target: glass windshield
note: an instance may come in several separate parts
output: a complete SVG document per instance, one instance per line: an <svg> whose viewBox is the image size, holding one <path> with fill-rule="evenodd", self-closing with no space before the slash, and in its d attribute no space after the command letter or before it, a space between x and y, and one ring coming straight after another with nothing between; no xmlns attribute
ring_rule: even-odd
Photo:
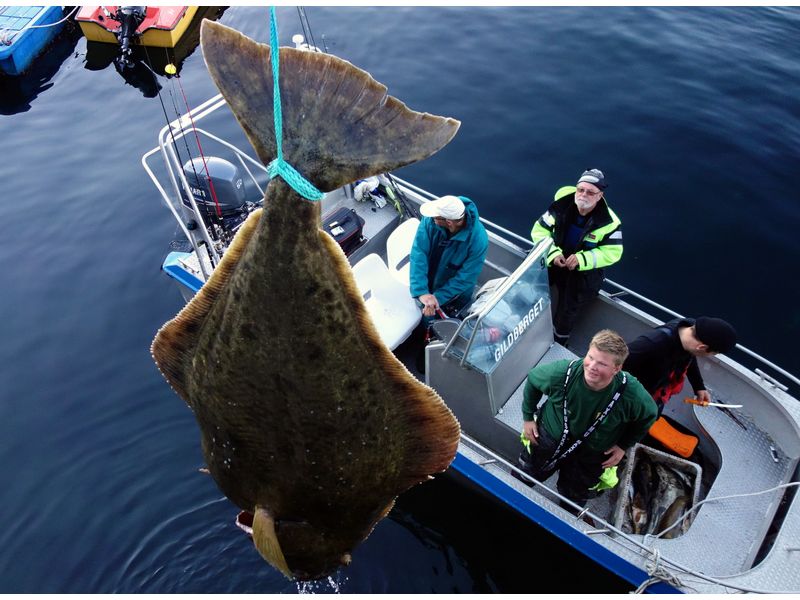
<svg viewBox="0 0 800 600"><path fill-rule="evenodd" d="M466 340L473 337L465 363L474 369L486 374L492 373L504 356L514 345L517 340L550 305L548 278L544 257L524 262L498 290L499 300L491 299L486 305L488 309L482 316L466 323L459 334Z"/></svg>

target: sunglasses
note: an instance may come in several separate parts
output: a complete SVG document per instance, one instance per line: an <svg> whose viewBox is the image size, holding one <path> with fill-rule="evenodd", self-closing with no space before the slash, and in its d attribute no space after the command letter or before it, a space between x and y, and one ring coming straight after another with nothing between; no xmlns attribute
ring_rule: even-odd
<svg viewBox="0 0 800 600"><path fill-rule="evenodd" d="M576 188L576 195L582 194L587 196L591 198L597 196L602 193L600 192L602 191L593 191L587 188Z"/></svg>

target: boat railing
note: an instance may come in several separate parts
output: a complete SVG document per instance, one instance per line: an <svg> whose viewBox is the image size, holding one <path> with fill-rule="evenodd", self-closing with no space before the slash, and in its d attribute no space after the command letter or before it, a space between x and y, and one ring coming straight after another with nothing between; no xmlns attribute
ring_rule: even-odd
<svg viewBox="0 0 800 600"><path fill-rule="evenodd" d="M545 483L532 477L518 466L507 460L497 453L462 432L461 437L461 443L484 455L489 458L477 462L483 467L493 464L501 465L510 472L514 472L532 484L532 489L541 488L554 500L563 506L568 506L578 512L575 516L576 521L581 519L585 515L591 516L596 521L603 525L601 529L588 532L586 534L614 533L625 538L633 544L640 546L643 550L648 548L629 535L608 522L602 517L593 513L586 508L576 503Z"/></svg>
<svg viewBox="0 0 800 600"><path fill-rule="evenodd" d="M676 312L634 291L611 280L607 279L603 282L618 291L608 293L609 297L614 300L624 297L628 297L633 298L644 303L650 307L658 310L671 318L684 318L684 315ZM761 365L783 376L792 381L795 385L800 386L800 379L757 353L740 344L736 344L735 348L752 358L761 363ZM780 389L785 392L789 389L786 385L777 380L772 376L765 372L760 368L756 367L753 371L770 384Z"/></svg>
<svg viewBox="0 0 800 600"><path fill-rule="evenodd" d="M236 158L256 187L263 193L263 188L251 169L251 166L266 173L266 167L233 144L206 130L197 127L197 123L226 104L220 93L198 106L192 113L183 115L163 127L158 136L159 145L142 156L142 164L176 220L186 238L193 244L195 252L199 254L195 241L196 237L191 234L179 212L182 196L187 199L195 215L201 214L190 185L185 175L175 145L178 140L190 134L205 137L228 149ZM174 194L167 193L148 162L151 157L159 152L162 156ZM211 238L207 227L200 227L197 234L201 238L209 253L212 265L216 265L221 257L221 252ZM205 280L210 276L206 262L200 259L199 263Z"/></svg>

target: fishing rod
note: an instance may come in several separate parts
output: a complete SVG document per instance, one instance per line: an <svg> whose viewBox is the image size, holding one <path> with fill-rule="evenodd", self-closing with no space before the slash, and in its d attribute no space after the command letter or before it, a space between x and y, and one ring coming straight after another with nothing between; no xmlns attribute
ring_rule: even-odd
<svg viewBox="0 0 800 600"><path fill-rule="evenodd" d="M384 174L390 185L390 187L386 189L393 191L405 211L407 217L420 218L420 214L417 208L410 201L403 191L401 191L394 178L389 172Z"/></svg>
<svg viewBox="0 0 800 600"><path fill-rule="evenodd" d="M225 234L226 230L220 206L206 165L207 180L216 206L216 212L205 202L201 202L202 208L198 205L204 221L209 222L212 226L207 228L212 240L216 242L220 239L218 228ZM183 140L187 158L197 183L201 182L201 176L196 170L194 162L191 158L191 151L186 138L187 134L183 127L183 122L174 94L174 78L178 78L177 70L174 64L169 61L165 68L166 75L171 83L169 92L172 103L172 108L177 118L178 125ZM161 92L161 87L158 82L158 76L153 66L147 46L143 46L146 61L140 61L148 70L152 74L163 113L178 160L182 164L181 152L170 123L165 104ZM206 164L192 118L192 125L204 165ZM184 92L183 96L191 119L191 112ZM166 58L170 60L169 54L165 47Z"/></svg>

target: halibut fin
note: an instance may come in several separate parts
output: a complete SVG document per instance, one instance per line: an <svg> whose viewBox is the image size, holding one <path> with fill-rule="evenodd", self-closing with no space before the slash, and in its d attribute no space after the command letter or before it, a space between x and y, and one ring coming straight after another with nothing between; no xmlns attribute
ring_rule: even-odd
<svg viewBox="0 0 800 600"><path fill-rule="evenodd" d="M365 71L333 55L290 48L280 48L280 83L283 123L283 152L285 160L324 193L353 181L392 170L421 160L435 153L451 140L460 126L460 121L410 110L402 102L387 94L387 88ZM257 43L234 29L204 19L201 30L201 43L208 70L262 161L267 164L275 158L276 148L273 115L273 87L269 45Z"/></svg>
<svg viewBox="0 0 800 600"><path fill-rule="evenodd" d="M158 367L172 388L191 406L190 396L186 388L187 382L187 374L192 370L192 360L203 323L220 294L226 285L255 231L261 216L262 209L256 209L248 218L237 233L232 242L208 280L175 317L162 326L156 335L151 346L151 353Z"/></svg>
<svg viewBox="0 0 800 600"><path fill-rule="evenodd" d="M363 301L345 254L330 235L320 230L319 237L330 256L335 277L341 281L350 300L352 311L370 349L371 359L398 391L393 399L402 409L403 423L399 424L403 429L406 443L405 463L400 471L399 492L429 479L429 474L443 472L448 468L455 456L460 438L460 426L458 421L439 395L431 388L417 380L389 349L382 340ZM386 508L386 513L391 510L394 500Z"/></svg>
<svg viewBox="0 0 800 600"><path fill-rule="evenodd" d="M292 579L294 578L289 568L277 537L274 520L267 510L261 507L257 507L254 514L253 525L253 540L256 547L261 556L288 578Z"/></svg>

